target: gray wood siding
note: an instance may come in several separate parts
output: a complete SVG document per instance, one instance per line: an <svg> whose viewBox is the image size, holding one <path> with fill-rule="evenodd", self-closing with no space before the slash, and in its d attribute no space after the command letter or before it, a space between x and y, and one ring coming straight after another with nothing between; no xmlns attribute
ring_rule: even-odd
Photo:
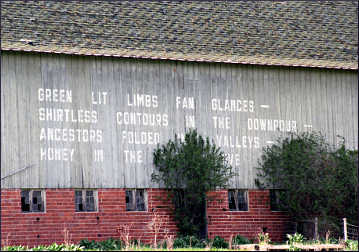
<svg viewBox="0 0 359 252"><path fill-rule="evenodd" d="M320 131L334 144L339 142L338 134L344 137L349 148L358 148L358 96L357 73L353 71L226 64L217 64L142 60L99 57L87 57L46 54L15 53L3 52L1 68L1 173L3 188L114 188L119 187L136 188L159 187L149 181L152 170L152 153L157 141L144 144L132 143L131 133L141 134L142 140L159 137L159 143L165 143L176 134L185 134L189 117L193 116L196 127L200 133L211 138L233 157L232 164L239 175L232 180L232 188L254 188L255 169L262 148L281 135L288 134L287 130L261 130L263 123L276 125L275 120L289 121L291 129L299 132L311 130ZM71 102L54 102L42 96L47 90L71 92ZM148 106L133 106L133 94L146 95L139 98L149 98ZM51 113L45 114L46 109L64 114L60 120L50 120ZM92 93L105 92L106 104L98 104L98 96L92 97ZM125 113L134 113L137 122L126 124ZM227 111L235 108L230 100L241 100L240 111ZM76 122L65 118L65 110L73 111ZM95 150L103 151L103 160L94 161ZM57 139L51 140L49 135L43 133L57 129ZM193 98L194 106L184 106L185 98ZM145 123L150 116L155 116L156 126ZM81 132L82 138L75 134L70 141L70 129ZM230 103L226 111L218 111L219 104L224 110L226 99ZM245 101L254 105L247 107L248 112L243 111ZM221 118L216 127L214 117ZM12 175L8 175L26 167L30 167ZM90 118L85 119L84 113L90 113ZM277 126L282 128L282 121L277 121ZM50 152L56 149L57 153L54 157ZM84 132L90 134L87 139Z"/></svg>

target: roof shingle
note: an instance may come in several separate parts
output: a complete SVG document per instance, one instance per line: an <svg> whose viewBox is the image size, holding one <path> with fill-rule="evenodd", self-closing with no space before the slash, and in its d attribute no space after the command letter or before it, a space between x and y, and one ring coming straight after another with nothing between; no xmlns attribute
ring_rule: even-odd
<svg viewBox="0 0 359 252"><path fill-rule="evenodd" d="M358 18L357 13L358 1L291 1L283 2L261 1L106 1L2 1L1 36L3 50L33 51L91 55L100 55L196 61L204 61L275 65L290 65L333 68L357 69Z"/></svg>

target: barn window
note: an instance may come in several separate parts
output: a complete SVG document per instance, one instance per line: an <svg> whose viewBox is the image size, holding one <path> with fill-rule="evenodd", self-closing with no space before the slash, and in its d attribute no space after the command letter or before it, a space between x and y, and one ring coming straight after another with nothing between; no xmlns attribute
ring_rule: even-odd
<svg viewBox="0 0 359 252"><path fill-rule="evenodd" d="M93 190L76 190L75 193L75 204L76 212L92 212L97 211L97 191Z"/></svg>
<svg viewBox="0 0 359 252"><path fill-rule="evenodd" d="M228 194L229 210L234 211L248 211L248 191L246 190L228 190Z"/></svg>
<svg viewBox="0 0 359 252"><path fill-rule="evenodd" d="M145 190L143 189L134 189L132 190L126 190L126 210L129 211L146 211L147 209L147 194Z"/></svg>
<svg viewBox="0 0 359 252"><path fill-rule="evenodd" d="M286 202L287 198L287 194L285 190L276 189L272 189L271 191L270 189L270 207L272 211L285 211L287 210L287 206Z"/></svg>
<svg viewBox="0 0 359 252"><path fill-rule="evenodd" d="M22 190L21 193L21 208L22 212L44 212L45 207L44 206L44 191L40 190Z"/></svg>

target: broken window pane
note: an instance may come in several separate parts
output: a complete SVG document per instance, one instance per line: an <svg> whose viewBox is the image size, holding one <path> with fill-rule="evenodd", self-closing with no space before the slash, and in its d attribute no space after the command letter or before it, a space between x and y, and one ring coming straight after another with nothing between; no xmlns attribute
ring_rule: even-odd
<svg viewBox="0 0 359 252"><path fill-rule="evenodd" d="M43 206L42 202L41 191L33 191L32 194L32 211L35 212L42 212L43 210Z"/></svg>
<svg viewBox="0 0 359 252"><path fill-rule="evenodd" d="M183 189L177 189L173 191L174 195L174 201L175 207L181 208L179 207L184 207L185 201L185 193Z"/></svg>
<svg viewBox="0 0 359 252"><path fill-rule="evenodd" d="M146 193L144 189L134 189L132 190L126 190L126 210L129 211L146 211Z"/></svg>
<svg viewBox="0 0 359 252"><path fill-rule="evenodd" d="M126 193L126 210L129 211L135 211L135 205L133 201L133 192L135 192L131 190L127 190Z"/></svg>
<svg viewBox="0 0 359 252"><path fill-rule="evenodd" d="M232 211L248 211L248 191L246 190L228 190L228 197L229 209Z"/></svg>
<svg viewBox="0 0 359 252"><path fill-rule="evenodd" d="M238 190L238 210L241 211L248 211L248 201L247 190Z"/></svg>
<svg viewBox="0 0 359 252"><path fill-rule="evenodd" d="M83 207L82 198L82 191L75 191L75 205L77 213L79 211L84 211Z"/></svg>
<svg viewBox="0 0 359 252"><path fill-rule="evenodd" d="M234 190L228 190L228 195L229 209L231 210L235 210L236 208L234 197L235 197L234 194Z"/></svg>
<svg viewBox="0 0 359 252"><path fill-rule="evenodd" d="M96 198L97 194L92 190L76 190L75 193L75 208L77 212L90 211L95 211L97 210L96 203L97 205L97 200Z"/></svg>
<svg viewBox="0 0 359 252"><path fill-rule="evenodd" d="M23 190L22 192L21 190L21 210L24 212L30 212L30 199L29 192L31 191L27 190Z"/></svg>
<svg viewBox="0 0 359 252"><path fill-rule="evenodd" d="M137 211L145 211L145 203L144 194L144 190L136 190L136 205Z"/></svg>
<svg viewBox="0 0 359 252"><path fill-rule="evenodd" d="M21 193L21 208L22 212L44 212L44 203L42 197L42 191L40 190L34 191L36 190L22 190Z"/></svg>

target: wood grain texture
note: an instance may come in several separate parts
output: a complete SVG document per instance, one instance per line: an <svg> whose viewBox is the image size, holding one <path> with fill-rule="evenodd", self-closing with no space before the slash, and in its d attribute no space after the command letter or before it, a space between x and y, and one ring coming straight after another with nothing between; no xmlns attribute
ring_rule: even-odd
<svg viewBox="0 0 359 252"><path fill-rule="evenodd" d="M2 187L7 188L138 188L159 187L149 180L153 171L152 153L157 143L164 144L176 134L183 135L192 125L202 134L211 138L229 154L229 160L238 174L231 182L231 188L254 188L255 169L263 147L269 145L279 137L287 134L287 123L299 132L311 130L320 131L335 145L341 140L336 135L344 136L349 148L358 148L358 89L356 72L352 71L226 64L144 60L56 55L3 52L1 68L1 174L2 178L25 167L30 167L2 180ZM39 99L39 90L63 90L71 92L72 102L53 102ZM73 111L75 120L65 120L64 114L61 120L41 120L40 109L56 111ZM43 131L58 129L60 139L52 140L41 138ZM84 115L85 111L96 114L94 121L79 120L79 113ZM76 133L73 142L63 134L71 129L82 132L81 138ZM60 160L51 160L50 150L61 150ZM275 126L275 119L278 127L285 131L268 130L268 122ZM241 100L240 111L230 111L238 108L230 100ZM223 109L226 99L229 103L228 109L220 111L219 106ZM143 104L136 107L135 102ZM132 140L134 133L138 138ZM94 158L96 152L99 160ZM134 99L138 94L139 100Z"/></svg>

